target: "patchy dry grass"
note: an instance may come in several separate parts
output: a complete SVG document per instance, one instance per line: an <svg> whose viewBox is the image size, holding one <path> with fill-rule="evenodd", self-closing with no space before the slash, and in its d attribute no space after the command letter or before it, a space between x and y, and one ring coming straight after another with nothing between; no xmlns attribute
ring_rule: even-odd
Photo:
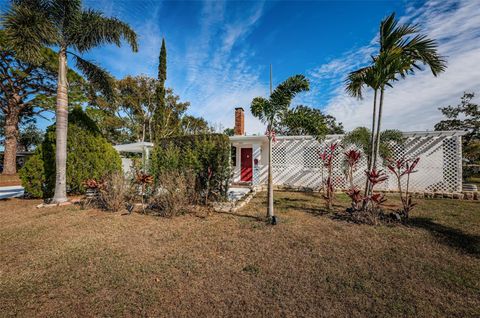
<svg viewBox="0 0 480 318"><path fill-rule="evenodd" d="M274 227L263 224L265 195L261 194L237 214L213 214L205 218L191 215L167 219L136 214L126 215L89 210L80 210L76 207L41 209L32 208L39 202L20 200L0 201L0 316L46 317L125 316L313 316L355 317L370 316L480 317L480 203L448 200L424 200L419 203L408 226L376 226L359 225L336 220L323 212L322 201L317 194L276 192L276 211L280 218L280 224ZM347 203L346 198L340 196L338 210Z"/></svg>

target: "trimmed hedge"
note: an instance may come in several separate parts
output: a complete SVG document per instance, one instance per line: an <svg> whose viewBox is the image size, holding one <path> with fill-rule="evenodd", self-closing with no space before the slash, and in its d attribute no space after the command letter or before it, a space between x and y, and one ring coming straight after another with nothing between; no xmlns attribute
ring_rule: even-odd
<svg viewBox="0 0 480 318"><path fill-rule="evenodd" d="M101 135L99 130L95 123L79 108L75 108L69 115L68 133L67 142L67 191L71 194L77 194L84 193L85 189L83 182L87 179L100 179L111 173L121 171L121 160L119 155L109 142ZM55 150L56 146L55 125L48 127L42 144L29 159L25 165L19 172L22 183L27 193L34 197L40 197L47 198L53 196L55 185Z"/></svg>
<svg viewBox="0 0 480 318"><path fill-rule="evenodd" d="M230 161L230 142L228 136L221 134L201 134L197 135L191 135L165 138L158 140L153 150L150 166L150 173L154 176L157 184L159 176L166 172L173 171L184 172L193 171L195 178L195 185L198 196L204 202L210 200L222 200L226 198L231 175Z"/></svg>

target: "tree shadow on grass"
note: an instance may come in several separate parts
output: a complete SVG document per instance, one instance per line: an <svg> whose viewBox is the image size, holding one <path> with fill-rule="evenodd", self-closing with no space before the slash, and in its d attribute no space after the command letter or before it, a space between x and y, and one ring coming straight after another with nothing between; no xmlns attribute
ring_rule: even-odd
<svg viewBox="0 0 480 318"><path fill-rule="evenodd" d="M225 212L219 211L214 213L238 217L243 218L248 218L257 221L265 222L266 220L266 219L261 217L252 215L244 214L233 212Z"/></svg>
<svg viewBox="0 0 480 318"><path fill-rule="evenodd" d="M416 217L418 218L411 218L408 223L409 225L427 230L440 242L452 247L459 249L468 254L470 254L480 259L480 236L475 235L467 234L457 229L446 226L434 222L429 218Z"/></svg>
<svg viewBox="0 0 480 318"><path fill-rule="evenodd" d="M312 203L311 199L304 197L294 197L294 198L286 196L278 196L274 198L274 203L275 209L280 211L287 212L293 211L302 212L318 216L324 215L330 213L322 206L318 206ZM312 192L306 192L301 194L304 196L313 197L321 199L318 195L318 193ZM283 192L279 190L278 192Z"/></svg>
<svg viewBox="0 0 480 318"><path fill-rule="evenodd" d="M329 212L329 211L322 207L309 207L298 205L291 204L287 204L282 207L282 209L287 212L290 210L291 211L295 211L307 213L316 216L322 216L330 213Z"/></svg>
<svg viewBox="0 0 480 318"><path fill-rule="evenodd" d="M293 211L303 212L317 216L325 215L330 213L324 206L318 206L311 204L309 204L310 202L303 199L287 199L289 198L283 200L283 202L275 202L275 206L279 209L286 212Z"/></svg>

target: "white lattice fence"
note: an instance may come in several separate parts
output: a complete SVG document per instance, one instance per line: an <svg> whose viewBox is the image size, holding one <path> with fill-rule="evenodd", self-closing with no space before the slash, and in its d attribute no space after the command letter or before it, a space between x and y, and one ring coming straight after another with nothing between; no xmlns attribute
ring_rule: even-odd
<svg viewBox="0 0 480 318"><path fill-rule="evenodd" d="M393 144L393 159L403 158L413 159L420 156L420 161L417 167L417 172L411 176L410 187L413 191L434 191L449 192L460 191L462 179L461 170L461 136L423 133L419 135L411 134L405 134L406 140L403 144ZM323 152L326 146L334 142L341 143L342 136L329 136L324 142L320 143L309 137L279 137L273 146L272 158L273 178L274 184L295 187L305 187L318 189L322 186L326 171L319 157L319 153ZM340 189L348 188L345 173L345 157L343 153L353 147L339 148L334 159L333 172L333 181L335 188ZM358 187L362 187L365 181L365 171L367 167L366 156L362 154L358 167L354 174L354 182ZM381 165L380 169L387 171L389 178L386 182L378 186L378 189L387 190L397 190L396 180L392 174ZM265 180L263 168L259 179L260 183Z"/></svg>

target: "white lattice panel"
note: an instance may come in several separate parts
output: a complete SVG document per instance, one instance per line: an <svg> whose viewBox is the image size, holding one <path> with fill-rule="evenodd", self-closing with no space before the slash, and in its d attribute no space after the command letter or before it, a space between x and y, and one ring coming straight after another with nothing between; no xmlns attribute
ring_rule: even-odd
<svg viewBox="0 0 480 318"><path fill-rule="evenodd" d="M424 134L419 136L407 136L405 143L392 145L394 159L404 158L413 159L420 156L420 161L417 167L417 172L411 175L410 184L411 191L438 191L447 192L460 191L462 179L461 170L461 136L428 135ZM325 147L335 142L341 143L341 136L333 136L320 143L313 138L301 137L296 138L288 137L278 137L273 146L272 157L273 180L275 184L296 187L305 187L319 189L324 183L326 172L318 153L323 152ZM333 168L333 182L336 189L347 189L346 169L344 152L355 147L354 146L337 148ZM354 182L359 188L363 187L365 180L365 171L367 167L366 157L363 153L354 175ZM384 169L390 177L386 182L378 186L378 189L387 190L397 190L397 182L393 174L388 171L380 160L380 169ZM257 180L258 183L266 181L266 165L260 168Z"/></svg>

